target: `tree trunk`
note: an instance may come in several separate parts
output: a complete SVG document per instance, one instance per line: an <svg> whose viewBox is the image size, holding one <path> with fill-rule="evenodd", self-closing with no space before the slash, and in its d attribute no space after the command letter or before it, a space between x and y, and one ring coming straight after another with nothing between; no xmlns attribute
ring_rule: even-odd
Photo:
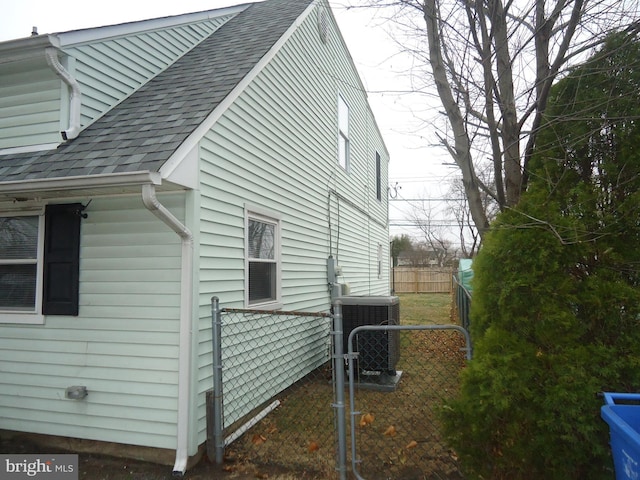
<svg viewBox="0 0 640 480"><path fill-rule="evenodd" d="M435 0L425 0L423 7L424 18L426 23L430 61L437 90L454 134L454 146L447 145L448 150L453 153L454 159L462 174L463 185L469 204L470 211L474 222L481 236L488 229L489 223L482 202L481 196L472 161L471 150L471 144L465 126L465 121L455 100L448 81L441 48L440 33L438 26L438 18Z"/></svg>
<svg viewBox="0 0 640 480"><path fill-rule="evenodd" d="M513 206L519 201L522 185L522 173L520 167L520 148L519 144L520 132L516 111L513 80L512 62L510 53L507 26L507 15L500 0L491 0L489 4L489 14L493 28L495 57L496 61L499 109L502 115L502 140L504 164L504 183L506 202L506 206Z"/></svg>

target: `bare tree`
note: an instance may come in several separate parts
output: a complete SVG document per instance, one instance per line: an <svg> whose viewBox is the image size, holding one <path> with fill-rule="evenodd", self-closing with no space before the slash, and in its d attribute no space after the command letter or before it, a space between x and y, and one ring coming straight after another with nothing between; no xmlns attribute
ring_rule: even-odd
<svg viewBox="0 0 640 480"><path fill-rule="evenodd" d="M423 201L413 205L410 215L410 221L420 230L425 248L429 256L436 264L436 266L441 267L445 266L458 256L458 252L452 240L448 237L449 229L442 225L442 221L435 218L434 210L428 202Z"/></svg>
<svg viewBox="0 0 640 480"><path fill-rule="evenodd" d="M442 109L439 119L427 119L436 136L433 140L445 147L462 174L462 183L468 203L468 211L480 235L487 230L490 219L484 207L483 194L491 196L501 210L516 204L527 183L527 166L536 143L537 133L548 102L551 84L571 66L584 58L611 32L638 21L640 4L634 0L369 0L369 5L386 6L393 9L393 22L408 34L404 39L395 38L416 59L412 77L415 89L432 92L434 86ZM488 165L492 172L491 183L484 182L478 173Z"/></svg>
<svg viewBox="0 0 640 480"><path fill-rule="evenodd" d="M448 195L451 199L449 202L449 209L458 225L458 234L461 253L463 258L473 258L479 250L481 243L480 235L472 220L468 201L464 195L464 188L461 179L456 179L451 183L451 187Z"/></svg>
<svg viewBox="0 0 640 480"><path fill-rule="evenodd" d="M482 239L479 231L474 224L462 180L458 177L451 179L449 191L446 196L449 210L457 223L460 248L463 258L473 258L478 252L480 248ZM496 201L485 191L481 191L480 194L482 203L482 207L489 221L493 220L498 212L498 206ZM486 172L479 172L479 175L485 185L492 185L490 178L492 177Z"/></svg>

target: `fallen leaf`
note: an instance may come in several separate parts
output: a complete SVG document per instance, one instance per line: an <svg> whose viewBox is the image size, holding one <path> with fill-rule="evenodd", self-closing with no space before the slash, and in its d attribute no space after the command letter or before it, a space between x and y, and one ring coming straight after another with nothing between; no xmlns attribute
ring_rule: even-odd
<svg viewBox="0 0 640 480"><path fill-rule="evenodd" d="M369 413L362 415L360 422L360 427L364 427L372 423L373 423L374 419L375 418L373 414Z"/></svg>
<svg viewBox="0 0 640 480"><path fill-rule="evenodd" d="M317 442L313 441L311 443L310 441L308 448L308 452L311 453L316 451L320 448Z"/></svg>
<svg viewBox="0 0 640 480"><path fill-rule="evenodd" d="M262 435L258 434L254 434L251 441L255 445L259 445L265 442L267 438Z"/></svg>
<svg viewBox="0 0 640 480"><path fill-rule="evenodd" d="M393 437L397 434L395 426L391 425L385 431L383 435Z"/></svg>
<svg viewBox="0 0 640 480"><path fill-rule="evenodd" d="M405 449L410 450L408 449L412 449L416 447L417 447L418 443L414 440L411 440L405 447Z"/></svg>

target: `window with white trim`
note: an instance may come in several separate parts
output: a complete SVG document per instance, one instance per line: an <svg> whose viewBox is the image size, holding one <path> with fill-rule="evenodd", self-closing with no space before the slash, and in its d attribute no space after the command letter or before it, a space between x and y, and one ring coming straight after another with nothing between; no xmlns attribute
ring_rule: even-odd
<svg viewBox="0 0 640 480"><path fill-rule="evenodd" d="M43 324L45 315L64 315L77 316L79 307L79 269L80 223L84 206L75 202L74 204L47 205L43 212L35 212L0 216L0 323Z"/></svg>
<svg viewBox="0 0 640 480"><path fill-rule="evenodd" d="M350 149L349 132L349 107L343 98L339 94L338 99L338 162L343 169L348 170L349 168L349 153Z"/></svg>
<svg viewBox="0 0 640 480"><path fill-rule="evenodd" d="M277 307L280 301L280 219L270 216L248 211L246 217L246 267L245 271L246 287L246 302L248 306Z"/></svg>

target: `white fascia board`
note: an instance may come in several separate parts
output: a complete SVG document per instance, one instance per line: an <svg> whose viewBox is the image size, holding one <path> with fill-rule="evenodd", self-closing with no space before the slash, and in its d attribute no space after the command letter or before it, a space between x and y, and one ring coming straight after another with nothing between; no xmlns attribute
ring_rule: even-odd
<svg viewBox="0 0 640 480"><path fill-rule="evenodd" d="M300 26L311 13L316 6L315 2L310 4L307 8L294 22L289 28L271 48L250 71L196 129L185 140L163 165L160 170L163 179L167 179L187 156L193 149L197 147L200 141L224 113L229 108L248 86L266 65L272 60L280 49Z"/></svg>
<svg viewBox="0 0 640 480"><path fill-rule="evenodd" d="M182 159L166 176L164 176L161 168L160 175L166 180L175 184L192 189L198 189L199 181L199 148L196 144Z"/></svg>
<svg viewBox="0 0 640 480"><path fill-rule="evenodd" d="M103 188L146 184L161 185L161 180L160 175L155 172L144 171L142 172L131 172L82 176L63 177L47 179L8 181L0 183L0 195L14 194L19 195L56 190L84 190L94 188Z"/></svg>
<svg viewBox="0 0 640 480"><path fill-rule="evenodd" d="M136 21L113 25L82 29L66 32L61 32L56 34L60 41L62 47L108 39L109 38L118 37L187 24L239 13L247 8L249 4L244 4L235 6L204 11L179 15Z"/></svg>

